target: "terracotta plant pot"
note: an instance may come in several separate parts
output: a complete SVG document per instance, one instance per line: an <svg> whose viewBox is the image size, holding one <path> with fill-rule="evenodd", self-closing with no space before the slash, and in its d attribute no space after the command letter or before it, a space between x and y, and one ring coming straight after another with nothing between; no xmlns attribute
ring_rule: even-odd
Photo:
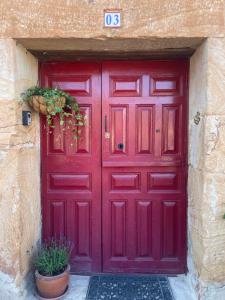
<svg viewBox="0 0 225 300"><path fill-rule="evenodd" d="M44 276L40 274L36 269L35 274L35 276L37 289L40 296L47 299L53 299L62 296L65 292L69 284L69 276L70 266L68 265L67 269L61 274L54 276Z"/></svg>
<svg viewBox="0 0 225 300"><path fill-rule="evenodd" d="M44 115L47 115L47 109L46 102L43 96L32 96L30 100L28 101L30 106L36 111ZM56 105L63 108L65 106L66 100L64 97L61 97L56 100L55 101ZM51 110L51 105L49 108L48 106L48 112L52 111ZM52 108L53 111L55 109L53 108Z"/></svg>

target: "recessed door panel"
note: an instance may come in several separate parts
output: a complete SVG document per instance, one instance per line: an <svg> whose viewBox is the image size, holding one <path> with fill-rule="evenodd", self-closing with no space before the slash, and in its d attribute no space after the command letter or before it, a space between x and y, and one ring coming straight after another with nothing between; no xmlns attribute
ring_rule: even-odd
<svg viewBox="0 0 225 300"><path fill-rule="evenodd" d="M142 81L140 77L132 76L126 75L128 76L114 76L110 77L111 91L111 96L115 97L119 97L136 96L140 96L141 92L141 89Z"/></svg>
<svg viewBox="0 0 225 300"><path fill-rule="evenodd" d="M182 118L180 118L180 106L163 105L162 110L163 117L163 121L162 142L163 142L162 149L162 154L169 155L179 155L180 149L179 150L180 140L180 134L182 131Z"/></svg>
<svg viewBox="0 0 225 300"><path fill-rule="evenodd" d="M136 134L136 153L139 154L152 154L153 152L154 138L153 126L154 122L154 106L147 106L140 105L136 106L136 125L137 129Z"/></svg>
<svg viewBox="0 0 225 300"><path fill-rule="evenodd" d="M75 226L76 232L75 234L77 246L76 256L83 257L91 257L90 252L91 251L90 246L90 232L91 228L90 221L90 202L88 201L76 201L74 202L75 216Z"/></svg>
<svg viewBox="0 0 225 300"><path fill-rule="evenodd" d="M65 154L65 133L64 131L65 127L60 126L57 118L56 118L54 119L53 120L52 127L50 128L47 127L47 123L45 126L45 130L47 130L48 134L48 140L49 138L48 147L48 153L51 154Z"/></svg>
<svg viewBox="0 0 225 300"><path fill-rule="evenodd" d="M51 205L50 212L51 210L50 217L50 222L51 232L51 236L58 239L64 236L65 236L66 229L65 222L65 201L55 201L53 200L50 205Z"/></svg>
<svg viewBox="0 0 225 300"><path fill-rule="evenodd" d="M127 150L127 144L126 146L127 140L127 107L125 106L112 106L111 109L111 153L114 154L126 154Z"/></svg>
<svg viewBox="0 0 225 300"><path fill-rule="evenodd" d="M112 173L111 178L112 176L112 191L116 191L120 190L121 191L125 190L125 191L129 190L133 191L132 190L140 189L140 173Z"/></svg>
<svg viewBox="0 0 225 300"><path fill-rule="evenodd" d="M91 95L92 87L91 83L92 81L92 76L90 75L83 75L63 74L53 74L48 77L47 82L48 85L53 87L55 88L59 88L73 94L75 96L89 96Z"/></svg>
<svg viewBox="0 0 225 300"><path fill-rule="evenodd" d="M137 257L141 258L148 257L152 257L152 209L152 205L151 201L145 200L137 200L136 205L136 228L137 238L136 243L137 253Z"/></svg>
<svg viewBox="0 0 225 300"><path fill-rule="evenodd" d="M92 184L91 174L86 173L78 173L74 174L68 173L69 174L52 173L54 174L49 174L48 187L48 189L52 191L59 190L63 191L64 190L85 191L91 190L91 182Z"/></svg>
<svg viewBox="0 0 225 300"><path fill-rule="evenodd" d="M174 201L164 201L162 204L162 234L162 258L165 259L173 258L177 259L177 225L178 218L177 213L178 213L177 208L177 203Z"/></svg>
<svg viewBox="0 0 225 300"><path fill-rule="evenodd" d="M80 135L79 139L76 139L72 141L70 142L75 145L75 153L84 154L90 154L91 152L91 148L92 144L91 140L92 136L91 134L92 128L92 105L89 105L85 106L80 106L80 109L81 113L85 115L85 126L81 127L80 128Z"/></svg>
<svg viewBox="0 0 225 300"><path fill-rule="evenodd" d="M112 241L111 239L112 245L112 257L122 257L126 256L126 202L124 201L111 201L111 231Z"/></svg>
<svg viewBox="0 0 225 300"><path fill-rule="evenodd" d="M183 95L183 88L182 90L183 84L183 79L181 74L175 74L170 76L162 75L155 75L151 76L150 80L151 82L151 89L150 94L153 96L167 96L171 95L174 96Z"/></svg>

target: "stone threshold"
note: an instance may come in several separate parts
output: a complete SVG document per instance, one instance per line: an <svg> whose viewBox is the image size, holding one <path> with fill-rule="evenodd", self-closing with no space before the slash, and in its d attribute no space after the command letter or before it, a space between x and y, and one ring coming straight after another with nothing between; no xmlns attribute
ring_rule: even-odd
<svg viewBox="0 0 225 300"><path fill-rule="evenodd" d="M169 277L169 280L175 300L197 300L197 297L195 296L194 292L189 285L187 278L185 275L177 275L179 276ZM89 282L89 276L71 275L69 293L61 300L85 300ZM39 299L34 295L34 290L31 290L28 296L27 295L27 300L35 300ZM119 299L117 300L121 300L123 299Z"/></svg>

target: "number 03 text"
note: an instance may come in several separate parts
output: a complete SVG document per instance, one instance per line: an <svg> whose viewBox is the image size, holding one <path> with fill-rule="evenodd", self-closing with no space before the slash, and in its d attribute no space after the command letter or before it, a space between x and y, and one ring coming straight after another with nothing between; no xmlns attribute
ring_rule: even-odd
<svg viewBox="0 0 225 300"><path fill-rule="evenodd" d="M120 27L121 25L121 13L119 12L105 12L104 15L104 26L107 27Z"/></svg>

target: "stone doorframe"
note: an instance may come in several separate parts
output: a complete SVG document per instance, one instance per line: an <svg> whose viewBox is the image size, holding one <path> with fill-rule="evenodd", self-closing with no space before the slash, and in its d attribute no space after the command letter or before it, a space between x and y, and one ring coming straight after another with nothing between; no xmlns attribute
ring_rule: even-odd
<svg viewBox="0 0 225 300"><path fill-rule="evenodd" d="M30 262L41 236L40 176L40 145L39 118L37 114L33 113L32 125L27 127L21 125L21 111L29 108L20 101L20 94L24 89L37 83L38 75L38 58L48 60L53 55L55 59L65 57L70 59L82 53L90 58L90 48L98 55L105 56L108 51L116 55L120 54L125 58L132 56L138 58L145 56L149 58L174 58L186 56L190 56L189 97L189 158L188 195L188 271L187 275L192 286L201 299L210 299L225 292L225 221L222 217L225 212L225 116L224 86L225 82L225 43L224 38L194 39L173 38L169 39L155 39L143 40L139 39L107 41L103 42L92 39L68 40L45 40L22 39L18 41L11 39L0 39L0 103L1 107L0 114L1 123L0 128L0 164L1 168L0 183L0 198L1 212L0 225L2 229L0 235L0 261L1 265L0 284L6 290L0 291L11 299L22 299L26 292L27 277L30 269ZM71 51L66 53L65 48Z"/></svg>

